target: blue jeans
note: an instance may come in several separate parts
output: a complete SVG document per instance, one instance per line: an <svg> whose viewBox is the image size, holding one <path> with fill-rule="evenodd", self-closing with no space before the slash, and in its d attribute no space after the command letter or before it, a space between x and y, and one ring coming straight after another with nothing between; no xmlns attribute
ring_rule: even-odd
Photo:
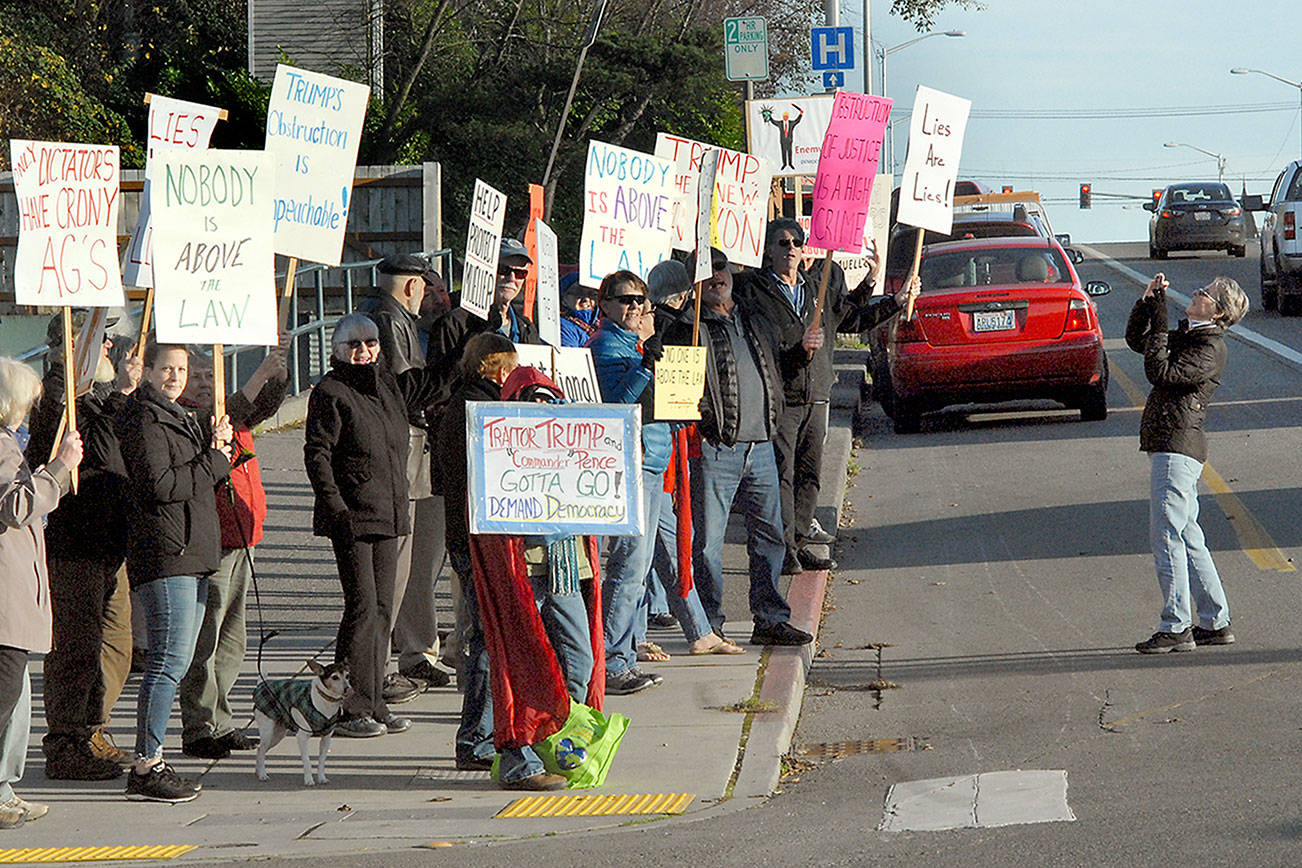
<svg viewBox="0 0 1302 868"><path fill-rule="evenodd" d="M1229 624L1229 609L1220 580L1197 519L1199 509L1197 487L1203 464L1188 456L1174 453L1152 453L1151 458L1150 493L1150 538L1159 586L1163 597L1160 631L1181 633L1192 625L1191 594L1196 605L1199 625L1209 629L1219 629Z"/></svg>
<svg viewBox="0 0 1302 868"><path fill-rule="evenodd" d="M149 642L145 668L139 689L135 754L142 759L161 759L164 736L181 677L186 673L191 662L208 595L208 577L172 576L147 582L136 589L136 598L144 609Z"/></svg>
<svg viewBox="0 0 1302 868"><path fill-rule="evenodd" d="M778 472L772 442L740 443L731 447L702 441L700 459L692 459L692 495L694 530L693 553L695 583L709 621L716 633L721 633L725 618L722 607L723 574L722 554L728 519L735 498L739 497L746 524L750 582L749 603L755 625L760 628L769 628L790 620L790 608L778 587L786 549L782 526Z"/></svg>
<svg viewBox="0 0 1302 868"><path fill-rule="evenodd" d="M496 754L493 742L493 718L490 697L489 662L481 626L477 596L470 559L467 554L449 549L449 560L461 584L465 618L462 626L462 661L458 680L463 694L461 720L455 739L455 754L458 761L490 759Z"/></svg>

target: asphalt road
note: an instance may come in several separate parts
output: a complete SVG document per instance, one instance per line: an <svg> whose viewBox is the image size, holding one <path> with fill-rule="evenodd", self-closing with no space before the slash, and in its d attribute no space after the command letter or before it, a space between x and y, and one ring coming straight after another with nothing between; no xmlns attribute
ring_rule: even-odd
<svg viewBox="0 0 1302 868"><path fill-rule="evenodd" d="M608 834L356 858L356 865L498 865L518 858L548 864L945 865L1298 864L1302 850L1302 773L1295 759L1302 741L1302 654L1297 641L1298 575L1291 567L1302 543L1302 526L1295 519L1302 405L1297 392L1299 365L1286 356L1302 350L1302 322L1257 308L1255 247L1243 261L1208 253L1149 263L1144 244L1095 247L1140 274L1165 271L1174 291L1187 293L1218 273L1237 278L1254 303L1243 327L1268 341L1231 340L1229 366L1209 417L1211 487L1202 488L1202 523L1226 585L1238 644L1186 653L1141 657L1131 646L1155 630L1159 601L1147 540L1147 458L1137 451L1138 407L1145 393L1141 359L1121 341L1126 315L1142 288L1134 278L1091 256L1080 268L1085 279L1107 279L1114 291L1098 301L1113 373L1108 420L1088 424L1046 402L973 413L972 408L925 417L922 434L897 436L876 405L863 412L854 479L823 631L797 735L797 744L909 738L913 749L799 764L780 794L748 810L701 822L663 821ZM1017 769L1065 770L1073 821L936 832L878 832L887 788L898 782ZM897 686L869 689L880 678Z"/></svg>

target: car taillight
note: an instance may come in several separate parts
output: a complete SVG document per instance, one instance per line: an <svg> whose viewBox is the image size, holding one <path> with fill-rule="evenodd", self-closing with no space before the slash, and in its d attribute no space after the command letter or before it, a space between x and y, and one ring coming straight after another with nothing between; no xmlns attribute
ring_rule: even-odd
<svg viewBox="0 0 1302 868"><path fill-rule="evenodd" d="M1296 217L1294 212L1290 211L1284 211L1284 236L1285 240L1292 241L1296 239Z"/></svg>
<svg viewBox="0 0 1302 868"><path fill-rule="evenodd" d="M912 319L906 320L901 316L896 324L895 339L897 343L921 342L926 340L917 311Z"/></svg>
<svg viewBox="0 0 1302 868"><path fill-rule="evenodd" d="M1176 212L1169 209L1164 209L1159 216L1170 219L1176 217Z"/></svg>
<svg viewBox="0 0 1302 868"><path fill-rule="evenodd" d="M1074 297L1070 302L1064 332L1090 330L1091 326L1088 301Z"/></svg>
<svg viewBox="0 0 1302 868"><path fill-rule="evenodd" d="M1242 212L1240 208L1236 207L1231 207L1233 208L1223 209L1222 213L1228 217L1235 217L1239 216Z"/></svg>

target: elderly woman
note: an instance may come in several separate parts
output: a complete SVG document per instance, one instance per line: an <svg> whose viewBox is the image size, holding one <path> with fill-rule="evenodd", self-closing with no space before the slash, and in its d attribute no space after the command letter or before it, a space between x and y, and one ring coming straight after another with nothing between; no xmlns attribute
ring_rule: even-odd
<svg viewBox="0 0 1302 868"><path fill-rule="evenodd" d="M425 368L413 368L395 376L376 364L381 354L376 324L364 314L349 314L338 321L334 330L331 369L314 388L309 400L304 451L306 470L314 491L313 532L331 540L344 596L344 608L336 645L336 661L349 663L354 693L345 704L345 716L334 732L345 737L371 737L407 731L412 721L390 714L383 696L384 669L387 658L395 587L399 538L410 533L406 465L409 439L408 410L422 410L433 402L438 382Z"/></svg>
<svg viewBox="0 0 1302 868"><path fill-rule="evenodd" d="M637 692L660 683L658 678L637 669L637 644L645 637L647 618L645 585L653 563L668 587L676 587L676 530L673 511L662 481L672 450L671 424L653 419L655 366L663 352L660 335L655 332L655 318L650 309L646 283L630 271L617 271L604 278L600 289L601 325L589 344L604 402L613 403L637 403L642 405L643 486L645 522L643 535L613 538L602 590L606 647L606 692L617 695ZM714 633L694 588L686 596L670 592L669 603L679 621L693 654L741 654L744 650Z"/></svg>
<svg viewBox="0 0 1302 868"><path fill-rule="evenodd" d="M30 652L45 653L50 650L52 624L43 527L44 517L57 507L60 496L68 490L71 470L82 461L81 439L75 429L64 437L55 458L33 473L26 464L16 434L40 393L40 379L32 369L11 359L0 357L0 829L14 828L44 815L49 807L27 802L13 792L12 785L22 777L30 728L30 685L26 660Z"/></svg>
<svg viewBox="0 0 1302 868"><path fill-rule="evenodd" d="M130 395L115 424L128 480L126 497L127 570L134 597L144 612L148 638L148 653L137 701L136 763L127 781L126 798L137 801L186 802L198 797L200 785L176 774L163 760L163 740L178 686L191 662L208 595L208 577L220 566L220 528L213 492L230 477L231 431L229 419L210 420L211 432L177 402L188 383L190 358L185 346L153 344L145 349L143 381Z"/></svg>

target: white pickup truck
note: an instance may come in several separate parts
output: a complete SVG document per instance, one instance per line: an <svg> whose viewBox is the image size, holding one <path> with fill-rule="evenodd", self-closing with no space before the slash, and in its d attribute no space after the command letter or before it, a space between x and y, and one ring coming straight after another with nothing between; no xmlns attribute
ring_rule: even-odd
<svg viewBox="0 0 1302 868"><path fill-rule="evenodd" d="M1302 161L1295 161L1287 166L1278 176L1268 202L1261 204L1267 213L1261 228L1260 285L1262 307L1268 310L1278 308L1281 315L1296 315L1302 312ZM1257 204L1245 202L1245 208Z"/></svg>

